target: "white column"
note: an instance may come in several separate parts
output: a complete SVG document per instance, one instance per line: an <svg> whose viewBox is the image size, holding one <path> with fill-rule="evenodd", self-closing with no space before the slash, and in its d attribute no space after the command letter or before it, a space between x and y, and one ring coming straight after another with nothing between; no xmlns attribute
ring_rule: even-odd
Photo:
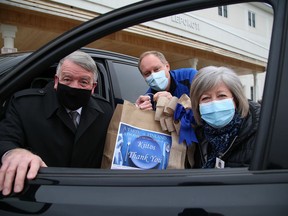
<svg viewBox="0 0 288 216"><path fill-rule="evenodd" d="M192 68L197 69L198 59L199 58L192 58L194 59L189 59L189 62Z"/></svg>
<svg viewBox="0 0 288 216"><path fill-rule="evenodd" d="M17 27L15 26L3 24L0 24L0 32L2 33L2 37L4 41L4 47L1 48L1 53L8 53L17 52L17 48L14 47L14 39L17 31Z"/></svg>
<svg viewBox="0 0 288 216"><path fill-rule="evenodd" d="M253 89L254 93L253 91L254 98L254 101L257 101L258 99L258 81L257 72L253 72L254 87Z"/></svg>

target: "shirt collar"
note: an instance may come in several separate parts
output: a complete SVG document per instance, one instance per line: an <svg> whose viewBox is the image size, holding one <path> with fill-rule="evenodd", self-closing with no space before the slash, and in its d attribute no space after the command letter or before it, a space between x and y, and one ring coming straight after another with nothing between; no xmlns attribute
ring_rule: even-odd
<svg viewBox="0 0 288 216"><path fill-rule="evenodd" d="M65 108L68 114L69 113L72 111L77 111L78 114L81 115L82 109L82 107L80 107L80 108L76 110L72 110Z"/></svg>

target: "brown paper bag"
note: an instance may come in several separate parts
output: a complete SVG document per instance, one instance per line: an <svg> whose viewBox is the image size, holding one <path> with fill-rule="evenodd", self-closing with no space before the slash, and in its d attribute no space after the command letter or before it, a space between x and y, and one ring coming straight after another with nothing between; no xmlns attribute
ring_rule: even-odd
<svg viewBox="0 0 288 216"><path fill-rule="evenodd" d="M170 152L174 149L170 148L172 145L172 138L170 132L164 131L162 129L159 122L155 120L155 111L145 110L146 111L141 110L131 103L125 100L123 105L118 104L115 110L109 125L106 138L102 161L102 168L110 169L113 163L113 159L115 147L116 143L118 142L117 135L119 140L119 126L122 127L124 123L124 127L136 127L137 129L135 133L139 131L145 133L147 129L147 131L154 133L158 136L158 133L164 136L170 136L169 150L166 150L174 157L171 162L169 158L165 159L169 162L168 168L183 168L184 166L183 155L179 153L180 161L177 157L178 153L176 152ZM139 159L137 155L132 155L130 153L129 157L133 159ZM127 154L126 157L122 153L122 159L127 161ZM162 152L164 156L165 151L164 147L161 147L163 152ZM165 167L159 167L161 165L159 164L157 169L162 169ZM153 148L153 144L149 147ZM182 162L183 164L178 164ZM145 168L150 168L149 166ZM125 125L128 124L129 126Z"/></svg>
<svg viewBox="0 0 288 216"><path fill-rule="evenodd" d="M123 106L122 104L118 104L115 109L111 120L110 121L107 132L104 149L102 159L101 168L111 169L110 168L112 163L112 159L114 151L116 141L118 130L119 124L121 119L122 109L123 111Z"/></svg>
<svg viewBox="0 0 288 216"><path fill-rule="evenodd" d="M167 169L184 169L186 154L186 144L182 143L178 144L178 139L179 139L177 134L176 131L172 131L174 132L171 132L172 138L172 144L169 157L169 161L168 164Z"/></svg>

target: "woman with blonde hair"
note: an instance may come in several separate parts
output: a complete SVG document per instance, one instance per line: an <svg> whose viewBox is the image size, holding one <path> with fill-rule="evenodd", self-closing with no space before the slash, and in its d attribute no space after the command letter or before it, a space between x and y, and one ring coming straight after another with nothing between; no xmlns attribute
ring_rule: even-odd
<svg viewBox="0 0 288 216"><path fill-rule="evenodd" d="M242 85L240 80L234 71L225 67L208 66L202 69L198 72L193 80L190 91L191 104L195 120L197 124L195 130L199 142L196 146L195 153L195 163L192 167L199 168L206 168L243 167L249 166L254 147L256 134L258 126L260 114L260 107L259 103L249 101L244 94Z"/></svg>

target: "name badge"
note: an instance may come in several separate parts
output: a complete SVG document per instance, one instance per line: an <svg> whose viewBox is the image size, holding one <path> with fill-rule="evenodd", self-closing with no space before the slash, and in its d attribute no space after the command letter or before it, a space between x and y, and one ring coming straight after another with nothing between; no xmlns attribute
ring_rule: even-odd
<svg viewBox="0 0 288 216"><path fill-rule="evenodd" d="M216 159L215 168L224 168L225 166L225 162L219 158L217 156Z"/></svg>

